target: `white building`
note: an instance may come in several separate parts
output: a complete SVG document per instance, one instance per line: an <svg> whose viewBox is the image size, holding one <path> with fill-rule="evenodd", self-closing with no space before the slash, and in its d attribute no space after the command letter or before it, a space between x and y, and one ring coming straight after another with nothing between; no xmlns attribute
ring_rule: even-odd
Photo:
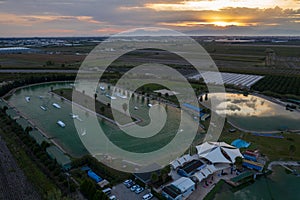
<svg viewBox="0 0 300 200"><path fill-rule="evenodd" d="M195 183L190 179L185 177L181 177L181 178L175 181L168 186L164 187L162 191L162 194L166 199L171 200L181 200L185 199L192 194L192 193L195 189Z"/></svg>

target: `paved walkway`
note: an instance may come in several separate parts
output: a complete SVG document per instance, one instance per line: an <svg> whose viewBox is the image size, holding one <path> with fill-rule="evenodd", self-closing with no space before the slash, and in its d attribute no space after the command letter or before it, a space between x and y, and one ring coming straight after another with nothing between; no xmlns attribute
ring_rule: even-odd
<svg viewBox="0 0 300 200"><path fill-rule="evenodd" d="M213 176L213 180L211 180L211 177L207 179L208 186L205 185L205 180L200 183L198 183L196 189L187 199L188 200L199 200L204 199L204 198L214 187L221 179L228 180L236 176L236 173L230 174L230 168L227 169L223 170L223 172L228 174L229 175L219 176L217 175L222 173L221 172L221 171L216 172L211 176Z"/></svg>
<svg viewBox="0 0 300 200"><path fill-rule="evenodd" d="M271 170L272 170L273 166L275 165L290 166L300 166L300 162L298 161L275 161L271 162L268 166L268 169Z"/></svg>

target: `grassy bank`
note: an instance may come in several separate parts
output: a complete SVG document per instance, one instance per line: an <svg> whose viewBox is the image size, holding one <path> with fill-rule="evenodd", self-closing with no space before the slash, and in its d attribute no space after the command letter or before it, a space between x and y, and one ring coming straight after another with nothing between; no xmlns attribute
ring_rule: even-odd
<svg viewBox="0 0 300 200"><path fill-rule="evenodd" d="M287 133L287 132L280 134L284 136L283 140L278 138L265 137L255 136L250 133L246 133L238 130L236 132L232 133L229 132L229 129L232 128L229 124L226 124L224 129L218 141L224 141L230 144L234 139L240 138L246 141L252 143L248 149L258 149L261 153L265 155L271 160L300 160L300 135L295 133Z"/></svg>

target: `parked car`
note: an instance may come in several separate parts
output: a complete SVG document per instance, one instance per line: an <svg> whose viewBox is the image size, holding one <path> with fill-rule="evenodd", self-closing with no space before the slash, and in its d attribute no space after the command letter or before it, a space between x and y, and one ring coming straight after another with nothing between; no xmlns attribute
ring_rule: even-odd
<svg viewBox="0 0 300 200"><path fill-rule="evenodd" d="M131 187L130 190L133 192L140 187L139 185L135 185Z"/></svg>
<svg viewBox="0 0 300 200"><path fill-rule="evenodd" d="M110 195L111 193L111 188L107 188L101 191L107 195Z"/></svg>
<svg viewBox="0 0 300 200"><path fill-rule="evenodd" d="M114 195L113 195L109 197L109 200L117 200L116 196Z"/></svg>
<svg viewBox="0 0 300 200"><path fill-rule="evenodd" d="M138 194L144 191L144 188L142 187L138 187L135 191L136 194Z"/></svg>
<svg viewBox="0 0 300 200"><path fill-rule="evenodd" d="M122 183L125 185L130 184L128 183L134 182L130 179L126 180Z"/></svg>
<svg viewBox="0 0 300 200"><path fill-rule="evenodd" d="M127 183L126 186L127 188L131 188L134 184L135 186L135 182L132 181L132 182Z"/></svg>
<svg viewBox="0 0 300 200"><path fill-rule="evenodd" d="M144 200L150 200L153 196L153 194L151 193L147 193L149 194L145 194L142 198Z"/></svg>

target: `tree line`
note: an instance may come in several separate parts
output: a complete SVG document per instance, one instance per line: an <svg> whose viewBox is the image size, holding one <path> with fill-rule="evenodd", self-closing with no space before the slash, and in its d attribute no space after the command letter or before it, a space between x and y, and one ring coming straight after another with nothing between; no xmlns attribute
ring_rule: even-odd
<svg viewBox="0 0 300 200"><path fill-rule="evenodd" d="M22 128L16 121L12 119L8 116L6 114L7 107L2 108L4 109L0 109L0 126L2 131L4 135L11 138L15 141L17 145L22 147L26 152L29 157L35 162L41 171L49 177L58 187L64 194L67 194L69 187L71 192L74 192L76 189L76 185L70 181L70 187L63 172L60 165L56 161L49 157L48 153L46 152L46 148L50 146L50 144L44 141L41 145L37 144L35 140L28 134L32 129L31 127L27 127L24 131ZM39 187L44 187L41 185L37 186L40 192L46 193L49 191L44 191ZM33 173L32 176L36 176Z"/></svg>

